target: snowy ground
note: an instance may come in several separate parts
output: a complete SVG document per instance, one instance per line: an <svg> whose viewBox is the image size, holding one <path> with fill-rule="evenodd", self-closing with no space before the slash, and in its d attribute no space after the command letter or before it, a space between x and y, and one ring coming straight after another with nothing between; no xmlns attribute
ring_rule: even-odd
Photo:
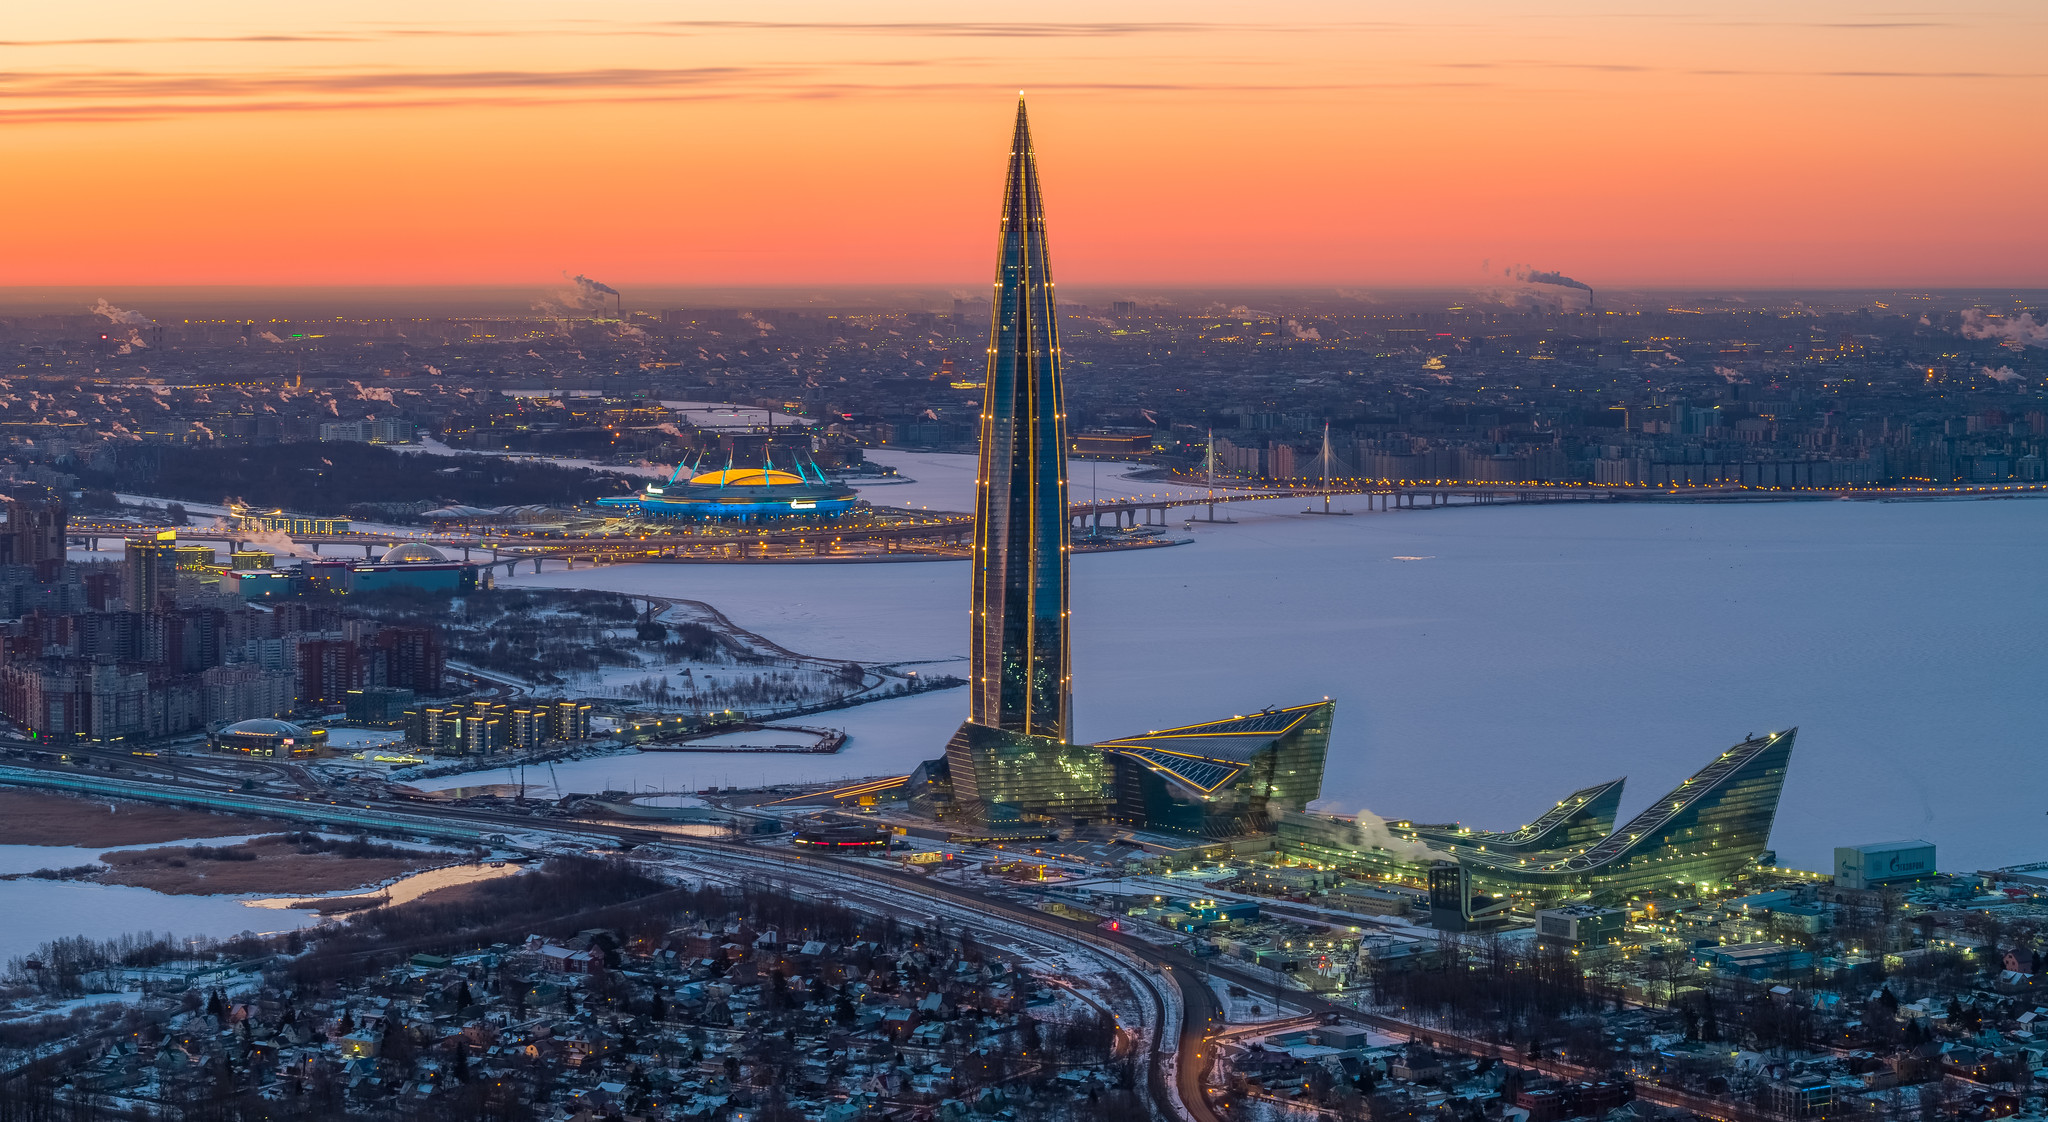
<svg viewBox="0 0 2048 1122"><path fill-rule="evenodd" d="M966 693L955 688L802 717L802 723L844 728L848 734L846 746L833 755L755 753L726 755L690 753L640 752L526 768L524 780L539 795L610 790L696 790L708 786L760 786L785 782L817 782L906 773L922 761L942 755L944 743L965 716ZM416 780L414 786L432 790L485 783L520 782L515 768ZM792 736L784 733L747 733L754 743L773 743Z"/></svg>
<svg viewBox="0 0 2048 1122"><path fill-rule="evenodd" d="M1941 867L1962 870L2048 857L2048 772L2037 765L2048 699L2037 683L2048 602L2039 585L2040 558L2048 553L2048 501L1565 506L1311 516L1299 499L1232 505L1238 524L1175 529L1191 546L1074 558L1075 734L1088 740L1329 696L1340 702L1322 806L1496 827L1517 826L1576 786L1627 774L1627 815L1751 732L1801 726L1774 839L1782 861L1827 869L1834 846L1917 835L1941 846ZM965 562L855 565L645 565L520 575L518 583L678 595L712 603L746 628L806 654L877 661L965 656L967 581ZM856 738L839 757L735 761L733 781L882 773L937 755L967 701L954 691L845 711ZM971 458L885 452L935 509L969 504Z"/></svg>

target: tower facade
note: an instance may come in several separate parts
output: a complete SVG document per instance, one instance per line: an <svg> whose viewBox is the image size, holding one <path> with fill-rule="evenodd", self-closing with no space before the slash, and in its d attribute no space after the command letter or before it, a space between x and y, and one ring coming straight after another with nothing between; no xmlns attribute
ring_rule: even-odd
<svg viewBox="0 0 2048 1122"><path fill-rule="evenodd" d="M1067 631L1069 524L1067 516L1066 429L1061 382L1062 360L1046 246L1045 218L1025 106L1020 97L1006 179L980 427L970 649L971 723L1063 742L1068 736L1071 698Z"/></svg>

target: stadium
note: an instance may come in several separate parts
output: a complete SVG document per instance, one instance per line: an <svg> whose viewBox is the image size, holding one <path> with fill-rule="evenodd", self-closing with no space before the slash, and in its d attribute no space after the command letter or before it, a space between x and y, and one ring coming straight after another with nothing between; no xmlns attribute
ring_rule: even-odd
<svg viewBox="0 0 2048 1122"><path fill-rule="evenodd" d="M793 471L781 470L768 463L758 468L734 468L730 463L723 469L697 473L701 458L684 481L685 465L680 464L665 483L650 484L634 495L598 499L600 508L669 520L750 522L785 519L832 519L852 509L858 500L853 488L828 479L817 465L793 461Z"/></svg>

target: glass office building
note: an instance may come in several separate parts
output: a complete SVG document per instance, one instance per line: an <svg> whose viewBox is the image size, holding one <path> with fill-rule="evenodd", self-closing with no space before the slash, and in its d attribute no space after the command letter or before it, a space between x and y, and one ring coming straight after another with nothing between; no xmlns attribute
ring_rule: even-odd
<svg viewBox="0 0 2048 1122"><path fill-rule="evenodd" d="M1099 744L1115 771L1117 820L1152 829L1217 839L1271 831L1276 816L1282 811L1300 811L1319 796L1334 712L1334 702L1321 702L1127 737Z"/></svg>
<svg viewBox="0 0 2048 1122"><path fill-rule="evenodd" d="M1577 791L1523 830L1497 834L1400 822L1388 823L1393 845L1374 837L1350 819L1310 814L1285 814L1277 824L1281 851L1320 862L1360 867L1385 875L1421 880L1438 861L1455 861L1478 890L1538 901L1569 899L1619 900L1665 892L1678 885L1722 887L1766 852L1797 729L1747 739L1726 751L1626 823L1588 841L1611 820L1620 794L1620 780Z"/></svg>
<svg viewBox="0 0 2048 1122"><path fill-rule="evenodd" d="M1106 756L1096 750L1055 739L968 722L959 727L947 745L946 758L955 805L979 821L996 822L1034 818L1054 818L1090 822L1107 816L1112 795L1112 772Z"/></svg>

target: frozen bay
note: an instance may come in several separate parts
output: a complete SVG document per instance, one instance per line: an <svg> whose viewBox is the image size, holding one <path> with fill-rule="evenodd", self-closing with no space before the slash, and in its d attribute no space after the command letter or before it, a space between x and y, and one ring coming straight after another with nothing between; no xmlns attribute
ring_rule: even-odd
<svg viewBox="0 0 2048 1122"><path fill-rule="evenodd" d="M2048 857L2048 763L2042 762L2048 703L2040 684L2048 604L2039 579L2048 548L2048 502L1591 504L1314 516L1299 498L1230 506L1238 524L1172 530L1194 544L1167 549L1077 556L1072 564L1076 736L1084 741L1328 696L1340 703L1322 808L1512 828L1577 786L1626 773L1628 815L1750 732L1801 726L1773 841L1785 862L1825 869L1834 845L1919 836L1938 843L1944 869L1968 869ZM746 627L804 653L871 660L964 657L968 583L965 562L818 565L642 565L519 576L517 583L646 591L706 600ZM954 691L818 717L854 732L846 752L832 758L787 757L765 768L779 776L887 773L937 755L966 695ZM915 484L916 502L939 509L971 506L972 459L884 452ZM629 786L629 760L672 774L667 758L651 755L590 762ZM1162 490L1103 464L1102 494ZM874 501L901 505L912 485L874 489ZM763 765L734 760L734 782ZM1076 497L1086 494L1089 466L1079 464Z"/></svg>

